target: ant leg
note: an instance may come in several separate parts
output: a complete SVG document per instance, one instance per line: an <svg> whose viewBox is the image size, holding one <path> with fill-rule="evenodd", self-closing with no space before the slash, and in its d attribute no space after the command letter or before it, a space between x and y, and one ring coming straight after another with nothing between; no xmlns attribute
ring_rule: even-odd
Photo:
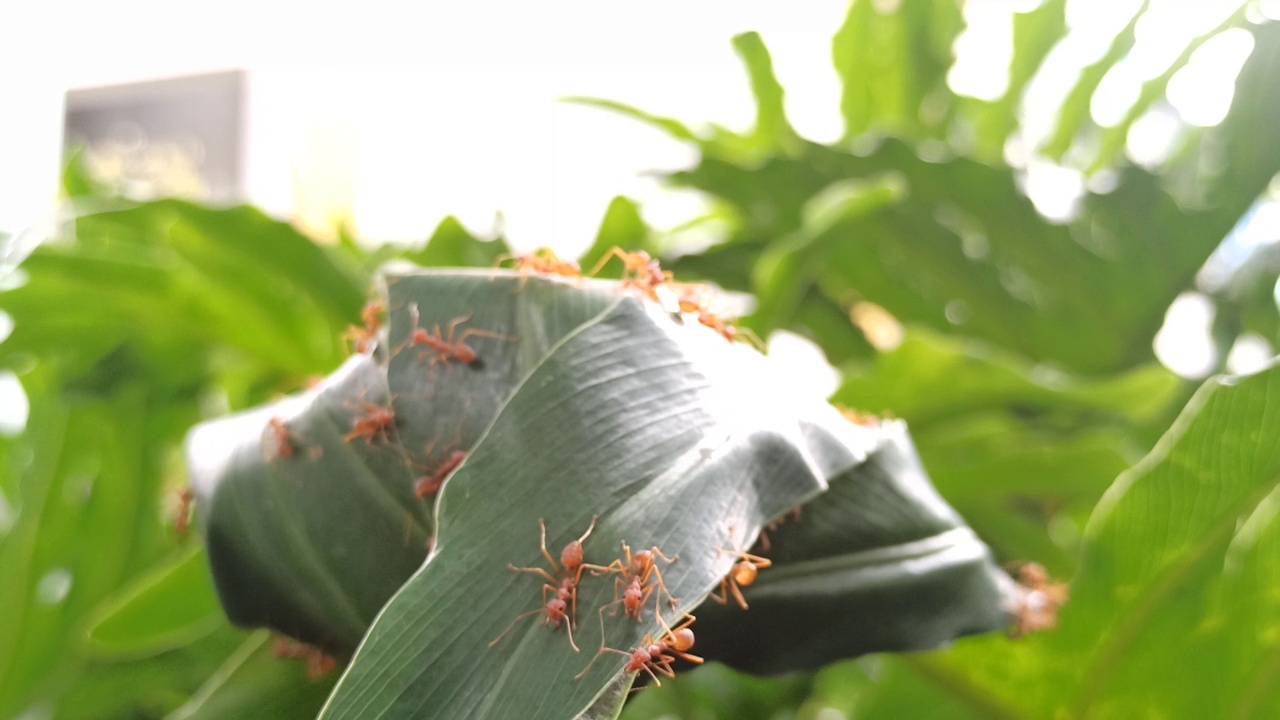
<svg viewBox="0 0 1280 720"><path fill-rule="evenodd" d="M665 562L671 564L679 560L679 555L678 553L673 557L668 558L657 546L652 546L650 551Z"/></svg>
<svg viewBox="0 0 1280 720"><path fill-rule="evenodd" d="M547 548L546 543L545 519L539 518L540 530L540 548L543 555L548 561L552 569L558 574L560 573L560 568Z"/></svg>
<svg viewBox="0 0 1280 720"><path fill-rule="evenodd" d="M535 567L519 567L509 563L508 569L515 572L522 572L538 574L551 583L555 583L556 579L544 569Z"/></svg>
<svg viewBox="0 0 1280 720"><path fill-rule="evenodd" d="M592 520L585 532L578 538L577 542L580 544L584 541L589 537L595 526L598 520L598 515L593 515Z"/></svg>
<svg viewBox="0 0 1280 720"><path fill-rule="evenodd" d="M719 596L714 592L711 593L709 597L720 604L726 604L728 599L728 591L727 589L729 581L727 577L720 580Z"/></svg>
<svg viewBox="0 0 1280 720"><path fill-rule="evenodd" d="M473 328L469 328L461 333L456 340L449 340L450 343L456 345L463 342L466 338L474 336L485 337L498 340L505 342L518 342L519 338L500 334L495 332Z"/></svg>
<svg viewBox="0 0 1280 720"><path fill-rule="evenodd" d="M569 640L570 645L574 652L580 652L579 648L576 644L573 638L572 631L573 625L571 617L570 622L566 623L566 628Z"/></svg>
<svg viewBox="0 0 1280 720"><path fill-rule="evenodd" d="M678 604L679 600L671 595L666 586L660 571L655 564L651 564L648 569L657 576L657 586L667 595L669 605L673 608ZM677 557L667 561L672 563L678 558L678 554ZM660 552L658 554L665 559ZM657 607L655 597L655 608ZM656 547L652 550L657 551Z"/></svg>
<svg viewBox="0 0 1280 720"><path fill-rule="evenodd" d="M493 647L507 634L513 629L520 620L544 611L544 608L540 607L538 608L518 615L498 637L488 643L488 647Z"/></svg>
<svg viewBox="0 0 1280 720"><path fill-rule="evenodd" d="M738 552L738 557L742 560L748 561L755 565L759 569L764 569L772 566L772 562L770 559L743 552Z"/></svg>
<svg viewBox="0 0 1280 720"><path fill-rule="evenodd" d="M601 566L587 563L583 563L579 569L587 569L591 570L593 576L599 577L607 574L616 573L626 574L626 565L620 560L616 559L607 566Z"/></svg>
<svg viewBox="0 0 1280 720"><path fill-rule="evenodd" d="M626 253L619 247L615 246L602 257L586 276L591 277L595 276L611 260L616 257L623 257ZM625 257L624 262L625 265Z"/></svg>
<svg viewBox="0 0 1280 720"><path fill-rule="evenodd" d="M664 654L657 660L654 660L649 663L650 666L670 678L675 678L675 673L670 663L675 659ZM655 676L655 682L657 680Z"/></svg>
<svg viewBox="0 0 1280 720"><path fill-rule="evenodd" d="M585 675L596 660L606 652L611 652L622 655L626 657L630 657L630 653L625 652L606 647L605 644L605 638L603 616L603 608L601 608L600 618L601 636L601 645L599 650L584 669L573 677L575 680L580 679Z"/></svg>
<svg viewBox="0 0 1280 720"><path fill-rule="evenodd" d="M442 336L440 332L440 325L434 326L434 332L437 338L448 344L455 344L454 336L455 330L458 325L468 321L474 313L470 311L463 315L453 318L447 326L447 332Z"/></svg>
<svg viewBox="0 0 1280 720"><path fill-rule="evenodd" d="M743 596L737 582L731 578L728 579L728 585L735 599L742 609L745 610L749 609L748 605Z"/></svg>
<svg viewBox="0 0 1280 720"><path fill-rule="evenodd" d="M419 313L417 303L409 303L408 307L412 322L411 327L405 338L405 340L396 347L391 354L392 357L398 355L405 347L413 344L413 339L416 332L419 328Z"/></svg>

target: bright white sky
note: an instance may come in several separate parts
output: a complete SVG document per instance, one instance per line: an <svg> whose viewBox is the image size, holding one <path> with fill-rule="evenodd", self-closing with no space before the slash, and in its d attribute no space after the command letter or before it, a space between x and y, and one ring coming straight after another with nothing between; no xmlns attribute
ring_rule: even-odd
<svg viewBox="0 0 1280 720"><path fill-rule="evenodd" d="M249 200L281 215L298 215L320 225L351 218L360 234L372 240L421 239L447 214L456 214L476 232L491 232L500 210L508 237L521 249L550 243L570 254L589 245L609 198L624 193L641 201L647 218L661 228L692 217L701 200L661 190L644 172L689 164L693 153L652 129L605 112L555 102L562 95L588 95L615 99L696 124L712 120L744 129L751 121L752 106L743 71L729 44L734 33L758 29L772 52L791 118L802 135L824 142L839 137L838 84L830 63L830 37L842 19L847 1L657 0L627 4L594 1L420 3L409 13L393 2L331 3L287 4L240 0L196 4L157 0L108 2L0 1L0 102L0 232L41 224L53 211L61 153L63 96L68 89L235 68L250 71L246 179ZM1133 53L1106 83L1092 109L1098 122L1116 122L1145 79L1159 74L1191 36L1213 26L1239 4L1229 1L1156 0ZM1068 8L1072 33L1050 57L1043 80L1030 90L1025 121L1030 136L1043 132L1078 69L1101 54L1113 33L1129 19L1140 0L1073 0ZM956 45L960 58L949 79L957 91L985 98L1003 94L1013 11L1035 6L1034 0L990 0L965 4L970 30ZM1184 121L1205 125L1218 122L1230 101L1230 79L1249 51L1247 34L1207 44L1170 88L1172 106ZM1045 214L1065 216L1085 184L1077 172L1029 159L1027 189ZM1157 162L1168 145L1172 116L1154 117L1131 152L1138 160ZM898 0L862 0L893 7Z"/></svg>
<svg viewBox="0 0 1280 720"><path fill-rule="evenodd" d="M822 142L839 137L838 84L830 63L830 38L846 9L846 0L651 2L629 6L591 0L540 3L488 2L425 4L406 14L397 3L362 3L359 14L330 10L320 2L297 6L235 0L209 5L203 18L170 2L5 2L0 25L11 30L0 50L0 95L8 109L0 136L0 231L34 225L51 210L61 148L62 97L67 89L238 67L250 70L246 184L250 200L282 216L296 213L320 225L352 217L361 234L373 240L423 238L444 214L455 214L476 231L489 231L501 210L508 235L521 248L553 243L569 252L587 246L610 197L625 193L643 201L646 216L659 227L690 218L700 201L659 190L644 171L680 167L692 160L692 152L650 129L606 112L558 103L556 97L578 94L616 99L696 124L713 120L738 128L749 125L752 106L743 73L728 41L736 32L759 30L772 51L793 121L802 134ZM1238 3L1158 0L1133 53L1094 104L1099 121L1115 122L1144 79L1159 74L1190 36L1216 24ZM1037 101L1028 103L1030 132L1042 132L1078 68L1096 57L1139 0L1072 0L1068 16L1074 32L1053 55ZM960 60L949 78L959 92L995 98L1004 92L1012 11L1035 6L1034 0L991 0L966 4L969 31L956 46ZM1239 37L1204 48L1205 58L1176 82L1178 109L1188 121L1212 125L1226 109L1230 85L1221 78L1240 65L1250 48ZM1030 191L1047 214L1066 214L1083 183L1068 171L1031 162ZM1167 142L1144 148L1153 161Z"/></svg>

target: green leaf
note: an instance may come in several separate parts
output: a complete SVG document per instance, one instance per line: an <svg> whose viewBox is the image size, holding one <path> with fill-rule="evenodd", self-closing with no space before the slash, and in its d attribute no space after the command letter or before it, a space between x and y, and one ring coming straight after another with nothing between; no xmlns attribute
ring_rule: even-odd
<svg viewBox="0 0 1280 720"><path fill-rule="evenodd" d="M396 439L404 459L418 476L439 467L453 451L470 451L513 391L556 343L618 300L613 287L594 283L586 286L534 276L521 277L508 271L426 271L407 269L385 273L388 306L394 309L390 316L391 356L385 368L396 414ZM477 353L476 361L468 365L455 361L443 361L428 346L408 344L415 329L413 311L420 312L417 328L448 337L467 342ZM467 332L485 333L465 338Z"/></svg>
<svg viewBox="0 0 1280 720"><path fill-rule="evenodd" d="M158 564L156 568L108 601L98 612L100 618L89 627L89 636L100 654L134 656L152 654L182 645L207 633L224 622L214 591L205 554L200 546L193 547L168 563Z"/></svg>
<svg viewBox="0 0 1280 720"><path fill-rule="evenodd" d="M48 368L35 369L22 377L32 408L25 435L12 441L3 471L23 478L11 500L15 511L13 526L0 537L0 609L7 621L0 629L0 714L12 714L35 702L56 700L85 661L84 628L102 600L149 570L164 548L158 515L151 503L158 493L166 458L151 448L172 441L190 416L165 405L165 392L127 381L111 396L65 396L60 379Z"/></svg>
<svg viewBox="0 0 1280 720"><path fill-rule="evenodd" d="M1143 4L1135 11L1128 23L1113 39L1103 56L1083 69L1078 79L1067 95L1057 114L1055 127L1039 151L1055 161L1060 161L1070 148L1082 127L1090 118L1090 109L1093 96L1103 79L1112 68L1131 51L1136 40L1135 32L1139 19L1144 16L1149 5L1149 0L1144 0Z"/></svg>
<svg viewBox="0 0 1280 720"><path fill-rule="evenodd" d="M187 457L219 594L233 623L250 626L266 625L342 655L350 654L383 604L424 559L430 541L430 507L413 496L417 479L434 474L453 454L470 450L517 384L569 332L617 301L615 292L500 270L433 272L391 271L384 278L390 315L389 348L379 348L377 358L387 358L386 370L372 357L356 356L313 391L266 407L199 426L188 437ZM437 336L470 343L480 355L469 365L440 360L425 344L409 345L412 333L430 323ZM384 433L353 434L357 420L372 408L389 407L391 420ZM474 329L486 334L466 337Z"/></svg>
<svg viewBox="0 0 1280 720"><path fill-rule="evenodd" d="M421 265L430 266L465 266L488 267L494 266L505 256L510 255L511 250L504 238L488 241L481 240L469 232L458 219L452 216L447 216L439 223L424 247L420 251L403 253L403 258Z"/></svg>
<svg viewBox="0 0 1280 720"><path fill-rule="evenodd" d="M1072 583L1072 601L1063 609L1057 630L1013 645L992 639L978 640L935 660L938 665L967 676L976 693L993 696L1027 716L1132 717L1138 712L1164 717L1268 717L1280 702L1271 679L1278 640L1268 629L1280 625L1280 608L1271 592L1248 593L1250 589L1280 585L1273 556L1275 492L1280 485L1280 442L1274 415L1280 404L1280 367L1274 366L1254 376L1213 378L1197 392L1167 434L1144 460L1116 480L1087 524L1081 569Z"/></svg>
<svg viewBox="0 0 1280 720"><path fill-rule="evenodd" d="M758 33L748 32L733 37L733 46L746 67L756 105L756 122L750 141L756 151L763 152L773 152L784 151L795 145L796 136L786 116L784 102L784 91L774 75L772 60Z"/></svg>
<svg viewBox="0 0 1280 720"><path fill-rule="evenodd" d="M1086 380L1026 363L1016 356L974 343L920 330L910 330L899 347L875 356L873 367L851 366L846 369L846 380L833 396L833 401L862 410L906 419L916 431L980 410L997 407L1021 407L1030 415L1042 407L1070 409L1076 412L1120 417L1136 424L1154 421L1165 411L1181 383L1164 367L1152 364L1117 376Z"/></svg>
<svg viewBox="0 0 1280 720"><path fill-rule="evenodd" d="M1117 124L1102 129L1095 156L1085 172L1092 174L1113 163L1124 149L1134 123L1156 102L1164 98L1169 81L1188 63L1195 51L1211 38L1228 29L1246 24L1246 13L1243 6L1214 28L1196 37L1183 47L1182 51L1165 70L1155 77L1143 82L1137 99L1126 111L1124 116Z"/></svg>
<svg viewBox="0 0 1280 720"><path fill-rule="evenodd" d="M56 700L36 704L32 709L44 706L60 720L92 720L140 718L159 718L184 703L244 640L244 634L231 628L224 620L215 629L196 640L154 655L131 659L95 657L57 680Z"/></svg>
<svg viewBox="0 0 1280 720"><path fill-rule="evenodd" d="M959 98L974 125L975 143L972 154L975 158L997 163L1002 159L1006 141L1019 125L1018 109L1026 88L1051 51L1067 31L1065 11L1066 0L1046 0L1028 12L1015 12L1013 18L1013 52L1008 73L1008 83L1004 95L993 103L970 98Z"/></svg>
<svg viewBox="0 0 1280 720"><path fill-rule="evenodd" d="M195 427L186 441L186 457L214 578L225 611L234 623L245 626L268 625L332 652L349 653L388 597L425 557L430 533L428 511L413 495L414 477L398 446L383 442L378 434L346 440L355 422L371 406L387 406L389 394L383 374L370 357L358 354L311 392L275 404Z"/></svg>
<svg viewBox="0 0 1280 720"><path fill-rule="evenodd" d="M235 717L253 717L306 720L314 718L334 683L333 676L315 681L307 677L305 666L300 662L283 660L272 655L270 633L259 631L250 636L189 701L166 716L166 720L218 720Z"/></svg>
<svg viewBox="0 0 1280 720"><path fill-rule="evenodd" d="M798 310L820 268L828 249L823 247L823 241L831 239L830 229L840 223L852 220L877 211L900 200L904 192L903 182L896 175L887 176L866 181L858 180L837 181L814 196L802 208L803 224L800 230L772 244L760 257L753 269L753 284L760 302L752 316L759 324L758 329L767 331L786 323Z"/></svg>
<svg viewBox="0 0 1280 720"><path fill-rule="evenodd" d="M945 1L902 3L892 11L871 2L852 2L845 19L832 41L833 62L842 82L841 110L845 123L844 141L849 142L866 133L885 133L908 137L943 137L954 97L946 87L945 75L952 63L952 46L963 27L959 5Z"/></svg>
<svg viewBox="0 0 1280 720"><path fill-rule="evenodd" d="M609 110L634 119L665 132L676 140L694 143L701 143L700 139L684 124L674 119L654 115L627 104L606 99L577 96L559 98L563 102Z"/></svg>
<svg viewBox="0 0 1280 720"><path fill-rule="evenodd" d="M573 680L600 642L595 610L614 596L608 580L583 579L576 639L588 652L574 655L566 639L528 618L493 647L488 647L521 612L538 611L535 579L505 570L508 562L527 567L539 559L534 539L539 517L547 522L549 548L560 548L599 518L586 544L587 561L603 564L616 555L619 539L636 548L656 545L680 560L663 569L666 590L680 601L669 617L697 605L732 563L732 555L714 550L747 542L764 522L821 489L825 479L854 464L872 441L871 431L848 423L819 402L798 414L784 390L760 386L756 355L695 324L673 324L666 314L626 299L568 336L525 379L455 475L444 486L436 511L440 524L437 548L423 569L393 598L368 634L323 717L430 712L440 717L569 716L582 712L619 669L611 655L594 664L584 680ZM643 633L659 631L653 620L638 623L609 621L608 646L632 647Z"/></svg>
<svg viewBox="0 0 1280 720"><path fill-rule="evenodd" d="M631 252L642 250L656 255L658 249L650 244L650 230L640 214L639 207L634 201L624 196L617 196L610 201L593 244L578 260L585 272L593 268L615 247ZM617 277L608 273L608 267L598 277Z"/></svg>
<svg viewBox="0 0 1280 720"><path fill-rule="evenodd" d="M770 674L817 668L833 661L873 652L929 649L948 643L961 635L998 629L1007 624L1003 596L1010 581L993 563L987 548L933 490L901 422L877 425L877 441L867 460L831 479L830 490L801 509L803 513L768 533L771 566L743 593L751 608L746 613L735 605L703 606L697 634L705 656L751 672Z"/></svg>
<svg viewBox="0 0 1280 720"><path fill-rule="evenodd" d="M1204 628L1201 638L1212 648L1214 636L1229 627L1230 608L1187 608L1184 598L1203 594L1221 580L1225 559L1232 546L1250 548L1259 529L1270 521L1271 508L1261 505L1280 485L1280 435L1276 434L1275 408L1280 407L1280 366L1253 376L1210 380L1201 389L1151 455L1116 482L1097 507L1087 529L1081 573L1073 584L1075 599L1063 618L1063 635L1078 644L1091 629L1102 642L1093 645L1073 708L1081 715L1095 706L1101 712L1122 712L1140 694L1149 708L1164 707L1166 714L1200 708L1204 717L1228 714L1242 698L1225 688L1187 687L1178 681L1197 668L1209 672L1227 658L1220 655L1191 653L1178 664L1152 662L1177 648L1172 628ZM1265 670L1255 664L1265 656L1255 653L1230 664L1237 676ZM1264 628L1280 621L1275 605L1264 601ZM1253 639L1255 650L1271 650L1277 638ZM1235 566L1233 576L1272 567L1267 559L1257 569ZM1259 700L1280 701L1273 684ZM1143 692L1143 688L1163 688L1160 694ZM1280 584L1280 576L1270 575L1270 585Z"/></svg>
<svg viewBox="0 0 1280 720"><path fill-rule="evenodd" d="M0 360L11 365L28 354L43 358L66 357L81 371L126 342L168 353L170 345L189 352L215 344L230 348L300 377L332 367L338 359L340 329L359 315L366 279L339 255L318 246L286 224L271 219L252 208L209 209L181 201L165 200L79 217L74 242L44 244L22 264L28 282L0 294L0 307L14 319L14 332L0 347ZM188 363L184 370L193 375L203 369L201 363ZM49 307L76 308L66 313L47 313Z"/></svg>

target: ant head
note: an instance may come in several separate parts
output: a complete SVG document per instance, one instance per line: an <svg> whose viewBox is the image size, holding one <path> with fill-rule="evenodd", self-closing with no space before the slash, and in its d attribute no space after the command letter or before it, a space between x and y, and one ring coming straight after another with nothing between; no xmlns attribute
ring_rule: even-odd
<svg viewBox="0 0 1280 720"><path fill-rule="evenodd" d="M558 596L549 600L546 605L546 614L548 619L557 622L565 617L567 606L565 601Z"/></svg>
<svg viewBox="0 0 1280 720"><path fill-rule="evenodd" d="M639 647L631 651L628 661L624 669L625 672L637 672L651 661L651 656L650 647Z"/></svg>

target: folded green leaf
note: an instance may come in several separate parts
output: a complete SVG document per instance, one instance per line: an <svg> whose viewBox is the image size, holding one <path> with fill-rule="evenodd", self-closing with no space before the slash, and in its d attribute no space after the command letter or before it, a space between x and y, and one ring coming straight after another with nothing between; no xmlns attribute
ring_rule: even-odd
<svg viewBox="0 0 1280 720"><path fill-rule="evenodd" d="M879 425L876 444L867 460L833 478L829 490L768 534L770 568L761 572L753 585L742 590L751 608L746 612L734 605L705 605L700 612L699 641L705 656L754 673L771 674L818 668L833 661L872 652L928 649L946 644L961 635L991 631L1008 625L1006 610L1014 602L1010 579L996 567L987 548L931 487L901 421Z"/></svg>

